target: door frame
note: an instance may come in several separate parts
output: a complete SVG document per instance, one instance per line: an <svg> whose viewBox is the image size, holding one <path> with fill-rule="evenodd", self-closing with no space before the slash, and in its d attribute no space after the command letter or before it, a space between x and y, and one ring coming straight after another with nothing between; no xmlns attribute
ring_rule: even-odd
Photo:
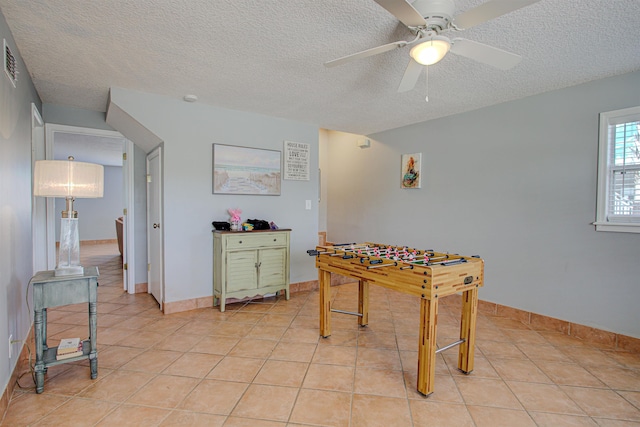
<svg viewBox="0 0 640 427"><path fill-rule="evenodd" d="M32 172L31 176L32 206L32 269L34 275L37 271L48 270L55 268L55 264L50 262L52 258L48 245L48 236L47 217L46 213L47 211L48 199L41 200L37 197L33 195L33 172L35 169L35 161L46 159L46 148L44 126L44 122L36 104L31 102L31 110L32 114L31 123L31 162ZM55 251L52 257L55 258Z"/></svg>
<svg viewBox="0 0 640 427"><path fill-rule="evenodd" d="M151 295L151 282L150 277L152 272L152 268L157 269L158 279L160 283L160 301L158 301L161 311L164 311L165 288L164 283L164 236L163 205L163 169L162 146L158 146L146 155L147 197L147 250L148 270L147 274L148 292ZM150 191L149 186L150 180L149 169L150 159L158 157L158 163L159 177L157 177L158 189L158 202L159 210L157 213L158 221L160 225L160 243L159 247L160 253L158 262L158 266L152 266L151 259L151 252L153 248L151 244L152 226L151 221L149 197Z"/></svg>
<svg viewBox="0 0 640 427"><path fill-rule="evenodd" d="M125 138L120 132L107 130L74 126L49 123L45 123L45 135L46 159L54 159L54 132L74 133L89 136L96 136L120 138L126 140L122 151L127 153L127 160L123 162L123 178L125 207L127 214L123 213L126 232L123 232L123 265L127 263L127 270L123 270L123 288L130 293L135 293L135 255L134 227L134 192L133 167L134 163L133 152L133 143ZM49 269L54 269L56 264L55 255L55 199L48 197L46 213L47 231L47 241ZM127 175L129 168L132 172Z"/></svg>
<svg viewBox="0 0 640 427"><path fill-rule="evenodd" d="M125 139L124 149L125 159L123 162L123 198L126 214L123 211L123 263L127 263L127 269L123 269L123 288L127 293L132 294L136 293L135 266L135 236L134 232L135 224L135 194L134 190L135 182L135 178L134 145L132 141Z"/></svg>

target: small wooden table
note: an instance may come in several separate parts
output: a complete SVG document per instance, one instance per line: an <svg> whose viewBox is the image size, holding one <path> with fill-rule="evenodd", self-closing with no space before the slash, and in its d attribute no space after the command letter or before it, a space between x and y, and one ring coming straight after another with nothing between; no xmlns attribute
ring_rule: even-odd
<svg viewBox="0 0 640 427"><path fill-rule="evenodd" d="M97 358L97 279L99 275L97 267L86 267L83 275L54 277L54 270L37 272L29 282L33 287L34 319L34 327L36 354L35 374L36 380L36 393L42 393L44 389L44 376L49 366L86 359L90 360L91 379L97 378L98 371ZM89 329L89 339L83 342L83 355L67 359L56 360L57 347L47 347L47 308L84 302L88 303Z"/></svg>
<svg viewBox="0 0 640 427"><path fill-rule="evenodd" d="M427 396L434 391L436 353L459 344L458 369L467 374L473 370L478 296L478 288L484 285L484 261L478 257L435 252L431 250L418 251L408 248L368 242L361 244L317 246L316 250L309 251L309 255L316 255L316 264L319 274L320 308L320 335L325 338L331 335L331 311L359 315L359 326L368 325L369 305L369 284L374 284L420 298L420 316L418 350L417 390ZM436 343L438 302L442 297L462 293L461 326L459 340L438 350ZM331 309L331 294L330 289L332 273L357 279L359 283L358 314Z"/></svg>

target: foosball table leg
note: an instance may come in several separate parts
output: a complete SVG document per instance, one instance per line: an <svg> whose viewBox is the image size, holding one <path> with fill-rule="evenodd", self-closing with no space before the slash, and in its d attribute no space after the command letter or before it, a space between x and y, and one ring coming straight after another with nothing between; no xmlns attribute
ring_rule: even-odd
<svg viewBox="0 0 640 427"><path fill-rule="evenodd" d="M438 302L437 298L430 300L421 298L420 321L420 328L418 354L418 367L417 390L424 395L430 395L434 390L435 369L436 357L436 344L437 316Z"/></svg>
<svg viewBox="0 0 640 427"><path fill-rule="evenodd" d="M363 280L359 280L359 307L358 311L360 315L358 319L359 325L363 327L368 325L369 301L369 283Z"/></svg>
<svg viewBox="0 0 640 427"><path fill-rule="evenodd" d="M474 356L476 328L478 297L478 288L476 287L462 293L462 305L460 338L465 341L459 346L458 368L465 373L469 374L474 369Z"/></svg>
<svg viewBox="0 0 640 427"><path fill-rule="evenodd" d="M320 335L325 338L331 335L331 297L330 293L331 277L331 273L324 270L319 270L319 282L320 316Z"/></svg>

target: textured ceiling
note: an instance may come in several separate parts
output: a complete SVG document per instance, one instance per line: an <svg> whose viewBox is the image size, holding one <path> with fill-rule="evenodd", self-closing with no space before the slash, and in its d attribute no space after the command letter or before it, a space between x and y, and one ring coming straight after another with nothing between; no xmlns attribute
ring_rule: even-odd
<svg viewBox="0 0 640 427"><path fill-rule="evenodd" d="M455 35L523 55L521 64L505 72L452 54L428 69L428 103L424 101L427 89L424 75L414 90L398 94L396 90L409 60L407 47L328 69L323 62L393 41L412 39L410 31L372 0L214 0L128 0L98 1L76 0L0 0L0 7L43 102L105 112L109 88L114 86L178 98L194 93L201 103L297 120L325 128L361 134L368 134L487 106L614 75L640 70L640 0L544 0ZM456 0L456 14L481 4L482 0Z"/></svg>

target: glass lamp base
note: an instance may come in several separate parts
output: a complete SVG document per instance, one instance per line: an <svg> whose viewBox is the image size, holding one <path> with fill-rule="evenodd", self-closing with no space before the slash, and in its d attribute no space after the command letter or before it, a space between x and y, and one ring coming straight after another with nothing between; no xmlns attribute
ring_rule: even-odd
<svg viewBox="0 0 640 427"><path fill-rule="evenodd" d="M78 227L78 218L63 218L61 219L60 240L58 262L54 274L56 276L80 275L84 274L84 270L80 263L80 249Z"/></svg>
<svg viewBox="0 0 640 427"><path fill-rule="evenodd" d="M54 270L54 276L57 277L63 276L78 275L83 275L84 273L84 268L81 266L67 266L65 267L59 267Z"/></svg>

